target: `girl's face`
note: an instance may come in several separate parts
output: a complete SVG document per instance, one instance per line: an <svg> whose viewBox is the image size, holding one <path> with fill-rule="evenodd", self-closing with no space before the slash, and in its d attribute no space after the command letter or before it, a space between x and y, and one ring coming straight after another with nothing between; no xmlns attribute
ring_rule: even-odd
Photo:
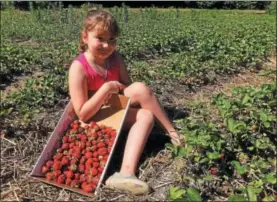
<svg viewBox="0 0 277 202"><path fill-rule="evenodd" d="M106 58L112 54L115 49L116 45L116 39L110 32L103 30L95 28L93 31L90 31L82 34L83 40L88 46L88 51L92 54L95 59L102 60L106 59Z"/></svg>

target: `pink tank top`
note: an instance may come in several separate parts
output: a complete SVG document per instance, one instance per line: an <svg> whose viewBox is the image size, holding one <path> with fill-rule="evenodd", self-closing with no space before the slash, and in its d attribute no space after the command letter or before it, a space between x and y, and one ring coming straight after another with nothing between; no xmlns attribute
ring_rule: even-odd
<svg viewBox="0 0 277 202"><path fill-rule="evenodd" d="M109 57L109 69L108 69L106 81L105 81L103 76L99 75L94 68L90 65L85 57L84 53L80 54L75 60L78 60L82 65L84 71L86 75L87 80L88 90L97 91L105 82L110 81L119 80L120 68L120 63L118 59L114 56L114 54Z"/></svg>

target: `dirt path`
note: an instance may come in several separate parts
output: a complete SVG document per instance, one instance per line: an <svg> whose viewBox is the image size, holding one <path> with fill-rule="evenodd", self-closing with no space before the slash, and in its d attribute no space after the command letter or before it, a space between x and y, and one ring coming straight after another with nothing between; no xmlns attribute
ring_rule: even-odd
<svg viewBox="0 0 277 202"><path fill-rule="evenodd" d="M187 93L182 97L184 98L178 97L176 98L178 99L174 99L174 103L178 106L179 105L184 105L189 102L193 101L206 102L210 100L212 96L221 92L223 92L229 94L231 88L243 87L250 86L254 86L258 87L263 84L271 83L271 82L276 80L276 73L267 76L263 76L258 74L255 72L247 70L247 71L240 73L229 78L228 77L224 78L222 78L214 85L209 85L201 87L200 91L199 91L195 93ZM268 62L263 65L263 71L275 71L276 72L276 56L274 56L270 58Z"/></svg>

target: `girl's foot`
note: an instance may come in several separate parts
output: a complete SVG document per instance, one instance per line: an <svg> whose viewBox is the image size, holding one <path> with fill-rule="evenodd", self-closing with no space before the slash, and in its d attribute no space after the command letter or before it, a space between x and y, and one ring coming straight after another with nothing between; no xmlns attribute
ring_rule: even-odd
<svg viewBox="0 0 277 202"><path fill-rule="evenodd" d="M128 175L117 172L115 173L107 179L106 184L109 188L126 191L132 192L130 193L137 195L144 194L148 194L150 190L149 186L144 182L140 180L134 175Z"/></svg>
<svg viewBox="0 0 277 202"><path fill-rule="evenodd" d="M171 130L167 135L172 139L170 140L172 144L176 146L180 146L185 144L185 141L183 136L178 134L179 133L175 130Z"/></svg>

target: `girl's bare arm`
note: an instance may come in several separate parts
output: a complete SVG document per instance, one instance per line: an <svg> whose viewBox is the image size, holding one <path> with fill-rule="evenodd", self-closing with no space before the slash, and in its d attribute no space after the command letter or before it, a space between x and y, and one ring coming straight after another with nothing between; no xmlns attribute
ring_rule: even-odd
<svg viewBox="0 0 277 202"><path fill-rule="evenodd" d="M126 86L130 85L132 82L132 81L128 73L127 68L122 56L121 56L119 52L116 52L116 58L117 56L120 62L120 83L121 83Z"/></svg>
<svg viewBox="0 0 277 202"><path fill-rule="evenodd" d="M76 61L74 61L71 66L69 72L69 93L71 97L71 101L73 105L75 112L81 121L85 122L86 121L96 113L100 108L111 92L111 85L108 84L110 83L105 83L89 100L88 97L88 93L86 76L82 68L82 66L80 62Z"/></svg>

